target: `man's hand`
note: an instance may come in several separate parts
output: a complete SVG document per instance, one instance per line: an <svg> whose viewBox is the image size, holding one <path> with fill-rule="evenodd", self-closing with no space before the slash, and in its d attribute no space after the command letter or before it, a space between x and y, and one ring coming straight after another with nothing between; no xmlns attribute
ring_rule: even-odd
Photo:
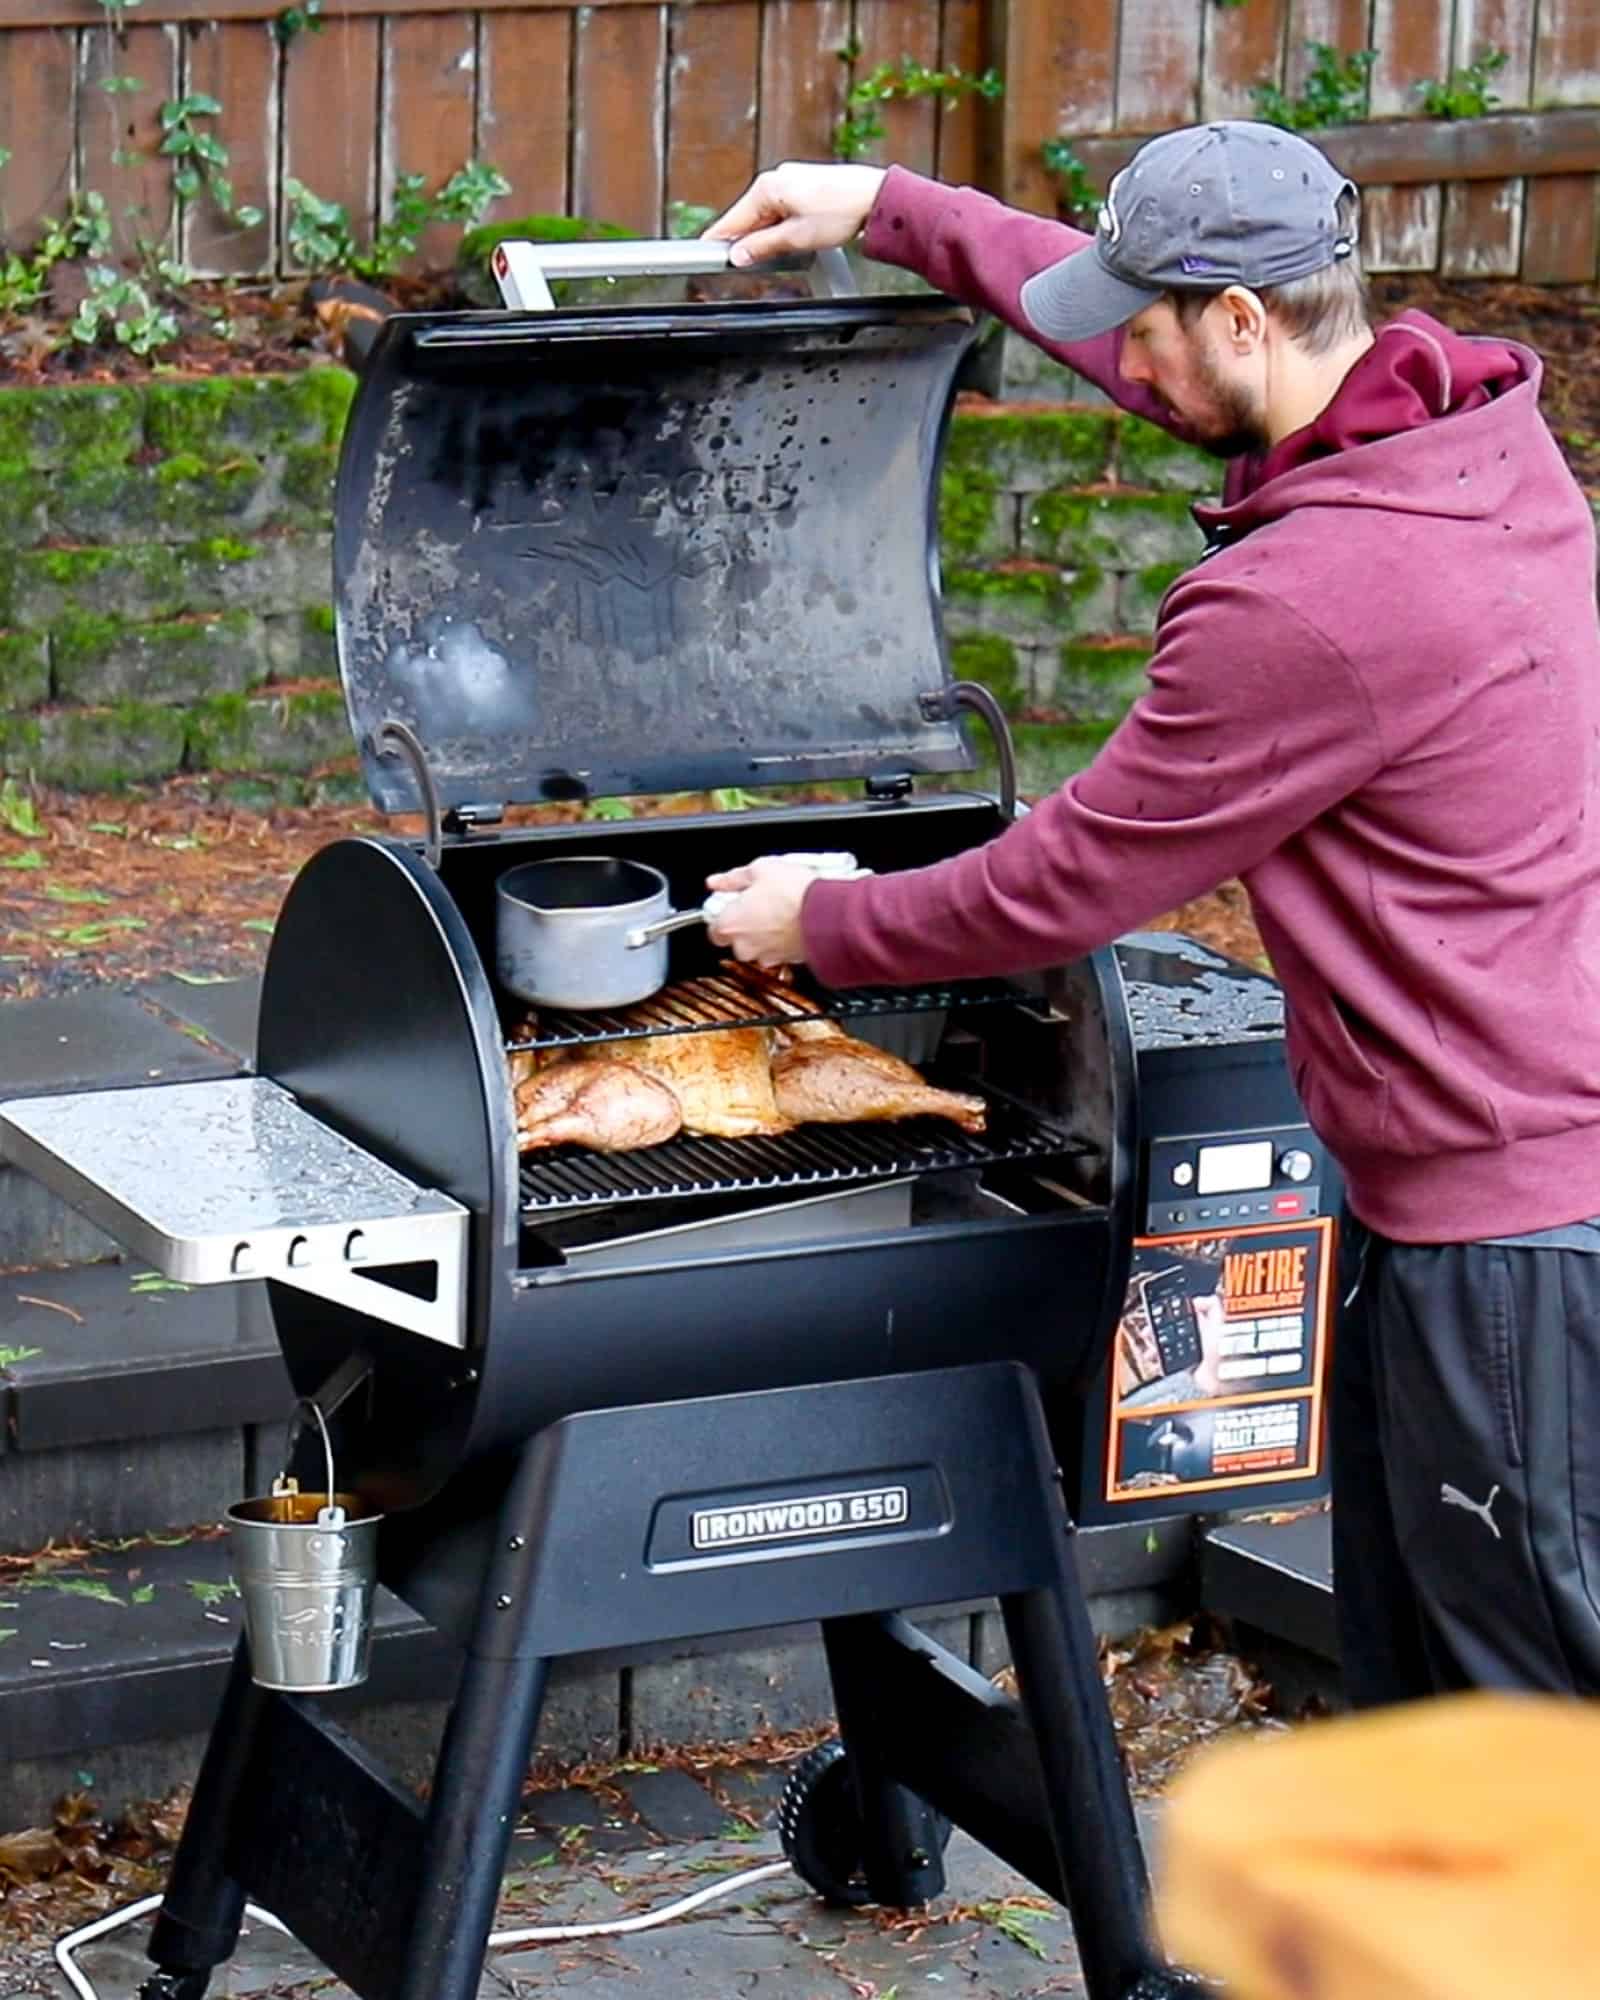
<svg viewBox="0 0 1600 2000"><path fill-rule="evenodd" d="M768 259L840 247L862 229L879 191L887 170L867 165L788 162L760 174L743 196L703 232L705 238L734 242L730 262L740 267Z"/></svg>
<svg viewBox="0 0 1600 2000"><path fill-rule="evenodd" d="M737 898L707 925L711 942L732 948L736 959L770 968L804 960L804 944L799 913L807 891L818 878L814 870L781 860L759 859L752 864L706 878L709 890L735 893Z"/></svg>

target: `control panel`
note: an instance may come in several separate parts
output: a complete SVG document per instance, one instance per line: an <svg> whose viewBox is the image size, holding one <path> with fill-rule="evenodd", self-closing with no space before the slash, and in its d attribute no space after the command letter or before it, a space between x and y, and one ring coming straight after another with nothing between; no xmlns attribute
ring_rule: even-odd
<svg viewBox="0 0 1600 2000"><path fill-rule="evenodd" d="M1299 1125L1244 1132L1152 1139L1147 1150L1143 1233L1148 1236L1192 1234L1214 1224L1231 1228L1302 1220L1322 1214L1322 1185L1327 1178L1325 1153L1309 1127Z"/></svg>

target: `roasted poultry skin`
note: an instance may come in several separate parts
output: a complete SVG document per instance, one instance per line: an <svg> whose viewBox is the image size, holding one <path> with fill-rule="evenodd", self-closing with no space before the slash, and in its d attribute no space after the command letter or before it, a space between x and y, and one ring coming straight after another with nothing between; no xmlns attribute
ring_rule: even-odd
<svg viewBox="0 0 1600 2000"><path fill-rule="evenodd" d="M670 1090L681 1107L684 1130L697 1135L734 1138L773 1134L788 1130L791 1122L781 1113L774 1094L769 1031L761 1028L739 1028L644 1038L579 1052L591 1060L623 1061Z"/></svg>
<svg viewBox="0 0 1600 2000"><path fill-rule="evenodd" d="M591 1062L566 1061L554 1065L524 1082L516 1094L518 1148L524 1152L571 1143L603 1152L631 1151L657 1145L674 1136L683 1126L683 1112L671 1090L631 1064L615 1061Z"/></svg>
<svg viewBox="0 0 1600 2000"><path fill-rule="evenodd" d="M845 1123L881 1121L928 1115L947 1118L968 1132L983 1132L987 1113L983 1098L929 1086L913 1067L884 1050L841 1033L824 1037L806 1036L792 1042L774 1057L771 1074L780 1111L796 1123Z"/></svg>

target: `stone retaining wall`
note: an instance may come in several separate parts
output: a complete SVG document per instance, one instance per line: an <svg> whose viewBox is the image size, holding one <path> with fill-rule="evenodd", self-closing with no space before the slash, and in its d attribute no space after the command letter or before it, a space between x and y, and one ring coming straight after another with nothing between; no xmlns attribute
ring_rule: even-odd
<svg viewBox="0 0 1600 2000"><path fill-rule="evenodd" d="M338 440L355 382L344 370L324 365L299 375L0 391L0 770L82 789L109 787L184 771L213 773L223 794L245 798L361 795L336 672L330 604L330 503ZM1156 608L1168 583L1200 550L1188 503L1215 485L1214 463L1115 411L1043 360L1015 387L1026 403L965 398L952 423L941 510L946 612L956 672L989 683L1017 722L1027 790L1044 790L1087 760L1141 685Z"/></svg>
<svg viewBox="0 0 1600 2000"><path fill-rule="evenodd" d="M187 770L302 778L351 752L334 655L330 601L331 494L339 438L355 382L345 370L322 366L297 375L0 390L0 769L70 786L99 789Z"/></svg>

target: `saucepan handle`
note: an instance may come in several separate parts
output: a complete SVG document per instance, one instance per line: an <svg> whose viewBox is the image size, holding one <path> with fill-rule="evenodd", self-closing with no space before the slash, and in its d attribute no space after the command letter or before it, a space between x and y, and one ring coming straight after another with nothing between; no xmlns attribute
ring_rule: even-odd
<svg viewBox="0 0 1600 2000"><path fill-rule="evenodd" d="M506 239L494 247L490 266L506 307L519 310L550 310L555 303L549 288L550 280L715 274L730 270L730 243L703 239L619 240L579 243L548 243ZM810 272L814 294L820 297L854 296L856 290L848 261L842 250L834 249L768 261L750 268L763 272Z"/></svg>

